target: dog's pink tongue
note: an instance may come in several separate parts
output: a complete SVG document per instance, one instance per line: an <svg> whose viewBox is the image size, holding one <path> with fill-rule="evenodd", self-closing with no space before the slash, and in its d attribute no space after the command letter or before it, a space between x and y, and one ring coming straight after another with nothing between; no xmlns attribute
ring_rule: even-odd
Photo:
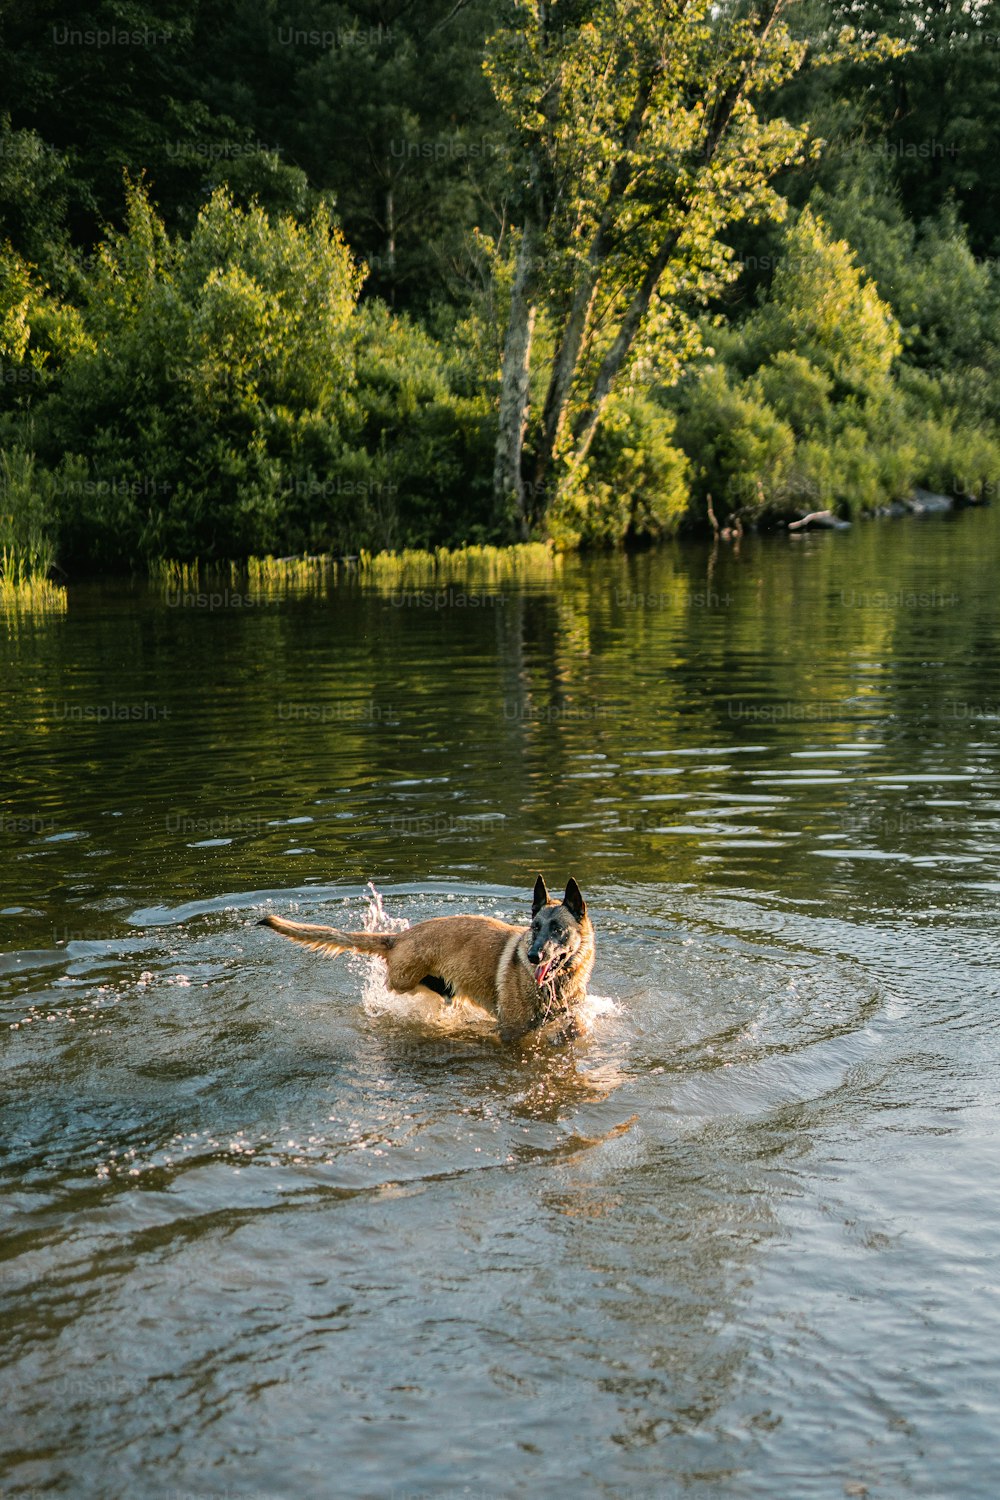
<svg viewBox="0 0 1000 1500"><path fill-rule="evenodd" d="M537 965L534 972L536 983L541 984L545 979L551 966L551 961L544 961Z"/></svg>

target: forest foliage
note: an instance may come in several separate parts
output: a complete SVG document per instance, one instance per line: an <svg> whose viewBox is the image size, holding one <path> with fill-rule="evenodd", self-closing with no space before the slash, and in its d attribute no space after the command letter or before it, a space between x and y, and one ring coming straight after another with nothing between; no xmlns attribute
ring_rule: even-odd
<svg viewBox="0 0 1000 1500"><path fill-rule="evenodd" d="M649 542L718 515L753 525L828 506L856 516L925 488L988 499L1000 480L1000 156L1000 0L959 13L883 0L868 7L612 0L422 0L340 5L328 1L90 0L70 20L48 0L12 0L0 22L0 537L6 573L131 567L160 558L232 559L268 553L372 551L550 538L563 547Z"/></svg>

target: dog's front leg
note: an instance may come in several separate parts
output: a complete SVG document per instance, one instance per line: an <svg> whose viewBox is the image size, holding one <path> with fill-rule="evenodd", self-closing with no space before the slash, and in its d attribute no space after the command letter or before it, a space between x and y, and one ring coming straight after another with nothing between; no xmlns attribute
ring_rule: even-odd
<svg viewBox="0 0 1000 1500"><path fill-rule="evenodd" d="M517 990L513 993L509 989L498 997L497 1014L501 1040L505 1042L513 1042L523 1037L536 1028L538 1019L535 998L524 994Z"/></svg>
<svg viewBox="0 0 1000 1500"><path fill-rule="evenodd" d="M563 1015L542 1026L539 1030L539 1039L551 1046L561 1045L583 1035L586 1028L577 1017Z"/></svg>

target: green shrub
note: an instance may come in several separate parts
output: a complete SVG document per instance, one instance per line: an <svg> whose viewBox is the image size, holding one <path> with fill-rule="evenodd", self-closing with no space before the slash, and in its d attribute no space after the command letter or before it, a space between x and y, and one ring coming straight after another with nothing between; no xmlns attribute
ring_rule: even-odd
<svg viewBox="0 0 1000 1500"><path fill-rule="evenodd" d="M856 265L850 245L831 238L821 220L806 208L786 236L767 301L746 323L743 336L761 364L786 351L801 356L833 382L836 394L865 394L883 387L903 346L897 322L872 283Z"/></svg>
<svg viewBox="0 0 1000 1500"><path fill-rule="evenodd" d="M802 356L791 351L779 351L758 371L756 385L765 404L799 436L828 431L832 414L830 399L832 379Z"/></svg>
<svg viewBox="0 0 1000 1500"><path fill-rule="evenodd" d="M269 550L304 528L302 484L320 460L327 469L346 447L342 432L356 420L353 399L353 316L359 278L343 242L322 206L305 226L285 217L273 221L256 205L241 210L223 189L213 194L187 240L170 240L141 187L130 188L125 229L102 245L88 288L83 317L93 340L66 363L59 388L39 423L43 454L57 470L61 546L69 559L90 564L122 564L157 555L224 557Z"/></svg>
<svg viewBox="0 0 1000 1500"><path fill-rule="evenodd" d="M0 410L26 410L51 388L66 363L86 348L89 342L80 313L55 295L39 278L35 269L8 245L0 245Z"/></svg>
<svg viewBox="0 0 1000 1500"><path fill-rule="evenodd" d="M917 453L915 468L915 483L934 492L950 495L969 494L979 497L996 495L1000 489L1000 442L995 435L962 425L959 413L950 413L950 420L925 419L914 423L912 437Z"/></svg>
<svg viewBox="0 0 1000 1500"><path fill-rule="evenodd" d="M695 384L681 412L677 428L679 442L691 460L696 505L693 513L700 521L706 517L708 495L720 521L727 512L738 512L746 519L757 519L785 507L795 459L795 439L791 425L776 415L753 382L733 386L725 369L713 368Z"/></svg>
<svg viewBox="0 0 1000 1500"><path fill-rule="evenodd" d="M455 361L420 328L377 304L355 306L361 277L322 203L306 224L237 205L226 189L215 192L187 238L170 238L141 187L131 186L125 227L101 246L87 284L82 323L88 338L75 340L36 422L39 457L52 475L60 546L66 561L85 566L125 566L160 556L209 560L293 550L350 551L396 546L507 540L490 495L494 417L486 396L453 394L448 374ZM31 301L26 272L16 265L3 328L19 359L28 349Z"/></svg>
<svg viewBox="0 0 1000 1500"><path fill-rule="evenodd" d="M549 534L560 547L602 547L658 540L675 533L686 513L690 497L688 485L688 458L674 442L675 417L649 398L634 394L609 402L585 464L559 492L547 518Z"/></svg>
<svg viewBox="0 0 1000 1500"><path fill-rule="evenodd" d="M381 303L362 307L357 318L356 372L357 441L378 463L387 487L378 516L378 534L369 545L384 547L414 547L508 540L502 519L493 513L491 486L494 419L491 406L483 395L461 396L451 391L447 352L422 329L406 318L393 317Z"/></svg>
<svg viewBox="0 0 1000 1500"><path fill-rule="evenodd" d="M18 581L46 578L54 566L56 556L52 520L52 484L48 476L37 472L34 456L19 446L0 452L0 571L9 580Z"/></svg>

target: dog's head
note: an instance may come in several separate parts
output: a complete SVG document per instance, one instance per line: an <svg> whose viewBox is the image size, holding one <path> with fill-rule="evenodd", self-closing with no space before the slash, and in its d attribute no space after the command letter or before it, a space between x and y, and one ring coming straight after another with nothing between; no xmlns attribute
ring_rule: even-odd
<svg viewBox="0 0 1000 1500"><path fill-rule="evenodd" d="M589 936L590 925L585 902L577 882L571 876L561 901L551 901L543 877L539 874L534 887L531 924L527 955L529 962L535 966L535 981L539 984L552 979L569 964Z"/></svg>

